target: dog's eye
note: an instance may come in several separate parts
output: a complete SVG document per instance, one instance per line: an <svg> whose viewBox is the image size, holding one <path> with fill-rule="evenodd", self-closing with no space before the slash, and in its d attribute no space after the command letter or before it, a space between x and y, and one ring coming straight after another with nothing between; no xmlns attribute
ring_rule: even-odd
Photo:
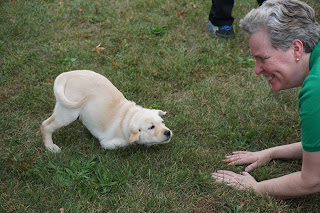
<svg viewBox="0 0 320 213"><path fill-rule="evenodd" d="M164 121L161 122L164 124Z"/></svg>
<svg viewBox="0 0 320 213"><path fill-rule="evenodd" d="M153 124L152 126L148 128L150 130L155 128L155 126Z"/></svg>

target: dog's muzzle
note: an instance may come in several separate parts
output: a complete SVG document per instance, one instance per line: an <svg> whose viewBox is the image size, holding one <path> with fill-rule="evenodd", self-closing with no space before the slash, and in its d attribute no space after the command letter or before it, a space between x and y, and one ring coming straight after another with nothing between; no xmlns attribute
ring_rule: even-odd
<svg viewBox="0 0 320 213"><path fill-rule="evenodd" d="M168 138L164 141L169 141L170 140L172 136L172 132L170 130L166 130L164 133L164 135Z"/></svg>

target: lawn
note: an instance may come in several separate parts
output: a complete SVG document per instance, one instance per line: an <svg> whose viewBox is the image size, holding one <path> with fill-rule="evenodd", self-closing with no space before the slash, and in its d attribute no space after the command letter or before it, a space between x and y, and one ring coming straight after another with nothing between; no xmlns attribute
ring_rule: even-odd
<svg viewBox="0 0 320 213"><path fill-rule="evenodd" d="M246 166L227 166L222 161L225 155L237 150L257 151L268 147L300 141L298 98L299 88L273 94L266 80L255 75L254 70L255 61L250 55L248 38L238 27L239 19L258 4L253 0L235 1L233 13L235 20L234 27L236 34L235 39L223 40L213 37L207 29L208 16L212 1L194 1L194 8L189 0L40 0L1 0L0 7L0 212L59 212L62 207L66 213L73 212L316 212L320 207L320 194L285 201L257 195L250 191L237 191L223 184L215 183L211 176L212 171L223 169L241 172ZM104 150L79 120L57 131L53 135L54 142L63 149L56 154L45 151L40 132L40 124L51 115L54 107L53 81L60 73L77 69L93 70L107 77L127 98L146 108L157 108L167 111L165 122L175 135L170 143L153 147L135 146L113 150ZM250 173L259 181L301 170L301 160L286 161L276 160ZM317 20L320 21L320 2L312 0L306 0L316 11Z"/></svg>

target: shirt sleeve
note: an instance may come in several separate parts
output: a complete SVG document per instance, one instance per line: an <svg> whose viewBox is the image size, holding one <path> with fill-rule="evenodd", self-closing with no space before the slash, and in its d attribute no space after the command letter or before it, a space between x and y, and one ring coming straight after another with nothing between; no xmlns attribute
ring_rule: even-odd
<svg viewBox="0 0 320 213"><path fill-rule="evenodd" d="M302 143L303 148L305 151L312 152L320 151L320 77L311 75L306 78L302 89L299 95L300 119Z"/></svg>

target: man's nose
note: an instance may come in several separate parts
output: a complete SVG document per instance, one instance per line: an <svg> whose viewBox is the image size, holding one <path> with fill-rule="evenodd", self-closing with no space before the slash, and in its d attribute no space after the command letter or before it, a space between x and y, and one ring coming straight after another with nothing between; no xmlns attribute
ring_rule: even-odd
<svg viewBox="0 0 320 213"><path fill-rule="evenodd" d="M255 67L255 72L258 76L259 75L261 74L263 70L261 64L258 60L256 60Z"/></svg>

